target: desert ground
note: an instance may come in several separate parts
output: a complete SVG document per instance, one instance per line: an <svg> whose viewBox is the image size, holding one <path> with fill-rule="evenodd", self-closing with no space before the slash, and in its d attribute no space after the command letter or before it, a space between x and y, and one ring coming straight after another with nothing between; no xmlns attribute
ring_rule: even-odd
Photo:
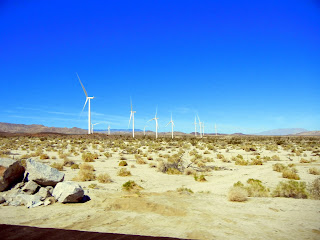
<svg viewBox="0 0 320 240"><path fill-rule="evenodd" d="M320 212L319 189L320 161L320 137L294 136L284 137L244 136L206 136L202 138L190 136L177 136L173 140L167 136L158 138L138 136L134 139L129 136L108 136L103 134L85 135L24 135L0 136L0 155L21 160L22 165L28 157L57 168L65 173L65 181L77 181L92 200L84 203L64 204L60 203L28 209L24 206L17 207L0 205L0 223L7 224L92 231L185 238L190 239L320 239Z"/></svg>

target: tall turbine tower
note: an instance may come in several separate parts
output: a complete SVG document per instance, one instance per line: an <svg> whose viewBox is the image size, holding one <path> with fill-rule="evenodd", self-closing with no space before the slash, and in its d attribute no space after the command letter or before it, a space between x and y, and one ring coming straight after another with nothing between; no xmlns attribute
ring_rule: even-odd
<svg viewBox="0 0 320 240"><path fill-rule="evenodd" d="M196 124L197 126L196 117L195 115L195 122L194 120L195 130L195 138L197 135L197 131Z"/></svg>
<svg viewBox="0 0 320 240"><path fill-rule="evenodd" d="M92 128L91 132L93 135L94 131L94 126L99 124L101 123L94 123L96 124L91 124Z"/></svg>
<svg viewBox="0 0 320 240"><path fill-rule="evenodd" d="M155 120L156 124L156 140L158 136L158 130L157 132L158 128L158 121L156 121L160 118L157 118L157 110L156 108L156 113L154 118L149 120L148 122L151 121Z"/></svg>
<svg viewBox="0 0 320 240"><path fill-rule="evenodd" d="M145 128L148 126L145 126L144 129L144 137L145 135Z"/></svg>
<svg viewBox="0 0 320 240"><path fill-rule="evenodd" d="M83 111L85 107L87 102L88 102L88 134L91 134L91 115L90 100L95 98L93 97L88 97L88 95L79 77L77 73L76 73L80 83L86 96L86 100L84 106L82 110Z"/></svg>
<svg viewBox="0 0 320 240"><path fill-rule="evenodd" d="M200 119L198 115L199 124L200 136L202 139L202 131L201 133L202 129L202 121L201 123Z"/></svg>
<svg viewBox="0 0 320 240"><path fill-rule="evenodd" d="M205 131L203 130L205 129L204 125L205 127L204 122L202 122L202 136L206 135L205 134Z"/></svg>
<svg viewBox="0 0 320 240"><path fill-rule="evenodd" d="M131 105L131 112L128 126L129 129L131 119L132 117L132 129L133 139L134 137L134 113L136 113L136 111L133 111L132 105L132 101L130 99Z"/></svg>
<svg viewBox="0 0 320 240"><path fill-rule="evenodd" d="M172 113L171 115L171 121L167 123L169 124L166 125L166 128L171 122L172 127L171 125L172 129L172 140L173 138L173 129L174 123L172 119Z"/></svg>
<svg viewBox="0 0 320 240"><path fill-rule="evenodd" d="M215 123L215 133L217 137L217 127Z"/></svg>
<svg viewBox="0 0 320 240"><path fill-rule="evenodd" d="M110 135L110 125L108 125L108 135Z"/></svg>

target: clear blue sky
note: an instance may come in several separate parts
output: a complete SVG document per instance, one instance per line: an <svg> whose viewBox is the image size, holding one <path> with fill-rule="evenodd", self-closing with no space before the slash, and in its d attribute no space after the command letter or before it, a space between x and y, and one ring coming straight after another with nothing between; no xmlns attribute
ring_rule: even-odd
<svg viewBox="0 0 320 240"><path fill-rule="evenodd" d="M157 105L160 131L170 131L169 127L165 128L172 111L177 131L194 132L193 122L196 113L205 123L205 132L212 132L216 122L219 132L228 133L238 132L253 133L276 128L305 128L309 130L320 130L320 2L315 0L265 1L86 1L13 1L0 1L0 71L1 87L0 122L31 124L42 124L47 126L87 128L87 109L79 116L86 99L75 73L78 73L89 95L96 97L92 102L92 122L108 122L112 128L127 128L130 114L130 95L136 112L136 128L143 129L147 120L154 117ZM150 122L147 129L154 130L154 122ZM107 128L107 124L102 125L98 128Z"/></svg>

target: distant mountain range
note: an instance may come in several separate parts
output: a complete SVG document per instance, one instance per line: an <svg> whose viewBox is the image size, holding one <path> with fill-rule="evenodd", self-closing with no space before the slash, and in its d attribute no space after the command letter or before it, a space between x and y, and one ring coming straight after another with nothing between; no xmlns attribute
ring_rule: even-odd
<svg viewBox="0 0 320 240"><path fill-rule="evenodd" d="M0 132L17 133L51 133L74 134L87 134L88 131L86 129L76 128L78 127L68 128L48 127L43 125L31 124L33 125L18 124L6 123L0 122ZM284 129L276 129L268 131L261 132L253 135L272 135L276 136L287 135L310 136L320 136L320 131L309 131L305 129L301 128L288 128ZM130 129L110 129L110 132L116 134L129 133L133 131ZM107 133L106 129L98 129L93 131L99 133ZM139 129L135 129L136 134L143 134L143 130ZM179 132L174 131L174 135L184 135L187 133ZM170 135L172 132L159 132L160 135ZM154 132L152 131L146 131L147 136L148 135ZM239 133L235 133L232 135L243 135L245 134ZM213 133L207 133L204 135L216 135ZM221 133L217 135L226 135ZM191 135L194 135L194 132L192 132Z"/></svg>
<svg viewBox="0 0 320 240"><path fill-rule="evenodd" d="M20 124L16 124L6 123L0 122L0 132L19 133L39 133L43 132L54 133L73 134L83 134L87 133L87 130L82 129L74 127L72 128L65 128L51 127L47 127L43 125L38 125L34 124L30 125Z"/></svg>
<svg viewBox="0 0 320 240"><path fill-rule="evenodd" d="M286 128L282 129L275 129L258 133L252 135L295 135L303 132L308 133L309 131L305 129L301 128Z"/></svg>

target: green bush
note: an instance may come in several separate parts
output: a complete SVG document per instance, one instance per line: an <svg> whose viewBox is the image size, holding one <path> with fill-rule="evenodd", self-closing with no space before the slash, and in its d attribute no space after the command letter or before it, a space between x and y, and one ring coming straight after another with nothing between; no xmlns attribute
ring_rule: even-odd
<svg viewBox="0 0 320 240"><path fill-rule="evenodd" d="M286 182L280 182L277 186L275 190L273 191L272 196L277 197L296 198L308 198L308 193L306 189L306 183L304 182L300 182L292 180L290 180Z"/></svg>

